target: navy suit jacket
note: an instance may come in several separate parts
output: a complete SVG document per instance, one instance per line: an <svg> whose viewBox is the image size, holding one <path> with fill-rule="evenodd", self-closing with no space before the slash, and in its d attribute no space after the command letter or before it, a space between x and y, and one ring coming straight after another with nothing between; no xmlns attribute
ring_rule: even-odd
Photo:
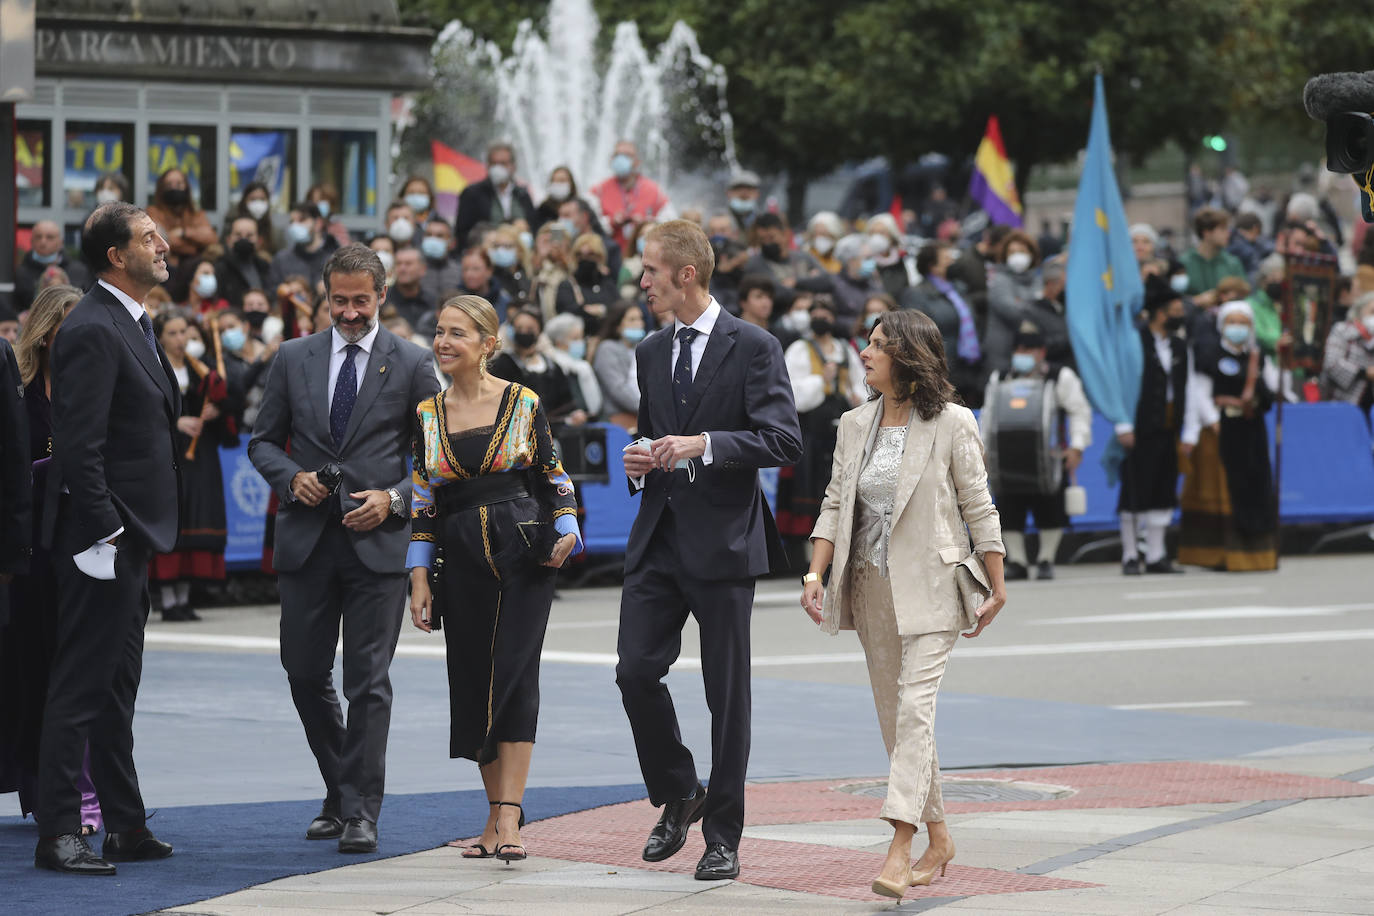
<svg viewBox="0 0 1374 916"><path fill-rule="evenodd" d="M770 333L721 311L708 340L692 386L685 422L679 423L674 406L671 379L674 324L655 332L636 347L637 375L641 393L638 424L640 435L655 439L668 435L710 434L713 460L709 466L694 458L695 483L689 483L686 471L650 471L642 491L642 501L626 549L626 573L633 571L641 562L647 547L668 506L685 572L701 581L756 577L770 571L770 559L781 562L781 544L758 481L758 469L793 465L803 454L800 427L780 344Z"/></svg>
<svg viewBox="0 0 1374 916"><path fill-rule="evenodd" d="M80 532L64 532L64 547L79 551L120 528L158 553L172 551L179 529L179 485L174 433L182 402L173 371L159 347L155 356L137 322L115 296L97 283L73 308L57 333L52 354L52 431L55 474L50 475L50 492L66 485L80 525Z"/></svg>

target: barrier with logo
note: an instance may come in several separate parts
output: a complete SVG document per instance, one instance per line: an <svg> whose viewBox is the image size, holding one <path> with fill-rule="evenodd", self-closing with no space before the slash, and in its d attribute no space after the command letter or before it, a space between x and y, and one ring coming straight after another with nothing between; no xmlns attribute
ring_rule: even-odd
<svg viewBox="0 0 1374 916"><path fill-rule="evenodd" d="M1367 417L1353 405L1342 403L1291 404L1285 407L1282 475L1281 514L1285 524L1328 524L1374 522L1374 459ZM578 439L586 453L578 457L589 467L599 472L604 459L604 475L578 483L586 513L584 537L588 553L605 555L623 553L638 506L638 497L629 494L625 481L622 452L632 439L624 430L611 424L595 424L598 433ZM226 563L230 570L250 570L260 568L269 487L248 460L246 444L221 451L228 529ZM1102 416L1094 414L1093 441L1078 471L1078 483L1087 490L1087 513L1072 520L1073 528L1080 531L1115 531L1117 487L1109 487L1100 461L1103 450L1114 433L1111 424ZM763 472L763 485L770 504L776 496L776 472ZM1274 418L1271 411L1269 422L1272 448Z"/></svg>

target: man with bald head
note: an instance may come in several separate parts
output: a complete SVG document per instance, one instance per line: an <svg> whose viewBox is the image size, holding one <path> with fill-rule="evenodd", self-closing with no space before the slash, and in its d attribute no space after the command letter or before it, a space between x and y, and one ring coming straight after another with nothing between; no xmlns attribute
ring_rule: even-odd
<svg viewBox="0 0 1374 916"><path fill-rule="evenodd" d="M21 313L28 310L39 287L39 282L45 270L54 264L65 271L72 286L84 291L91 285L90 273L80 262L69 258L63 248L61 227L54 221L44 220L34 224L31 230L31 249L21 261L16 271L15 311Z"/></svg>
<svg viewBox="0 0 1374 916"><path fill-rule="evenodd" d="M634 253L629 248L637 225L642 222L663 220L672 216L668 197L655 182L641 174L641 163L637 146L629 140L621 140L615 144L611 161L612 175L593 188L592 193L597 199L613 239L627 256Z"/></svg>

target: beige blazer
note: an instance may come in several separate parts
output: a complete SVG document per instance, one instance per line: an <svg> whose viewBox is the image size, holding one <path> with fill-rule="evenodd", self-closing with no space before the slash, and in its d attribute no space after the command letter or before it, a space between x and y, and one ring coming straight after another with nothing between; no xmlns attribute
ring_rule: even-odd
<svg viewBox="0 0 1374 916"><path fill-rule="evenodd" d="M961 629L963 625L954 568L970 554L970 535L974 551L1005 553L1000 536L1000 518L988 491L982 444L974 415L965 407L949 403L935 418L926 422L914 415L906 440L893 511L892 528L888 544L888 568L899 632L902 636ZM855 521L857 480L875 441L882 414L881 398L846 412L840 419L832 473L812 536L833 541L836 550L824 599L823 629L830 634L855 627L846 601Z"/></svg>

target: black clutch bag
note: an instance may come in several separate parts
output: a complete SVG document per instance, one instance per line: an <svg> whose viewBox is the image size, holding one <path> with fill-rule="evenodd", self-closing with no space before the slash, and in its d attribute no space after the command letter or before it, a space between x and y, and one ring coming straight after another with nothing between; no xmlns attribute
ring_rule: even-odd
<svg viewBox="0 0 1374 916"><path fill-rule="evenodd" d="M444 550L441 543L436 543L427 578L431 594L431 613L430 622L431 630L442 630L443 603L441 598L444 563Z"/></svg>

